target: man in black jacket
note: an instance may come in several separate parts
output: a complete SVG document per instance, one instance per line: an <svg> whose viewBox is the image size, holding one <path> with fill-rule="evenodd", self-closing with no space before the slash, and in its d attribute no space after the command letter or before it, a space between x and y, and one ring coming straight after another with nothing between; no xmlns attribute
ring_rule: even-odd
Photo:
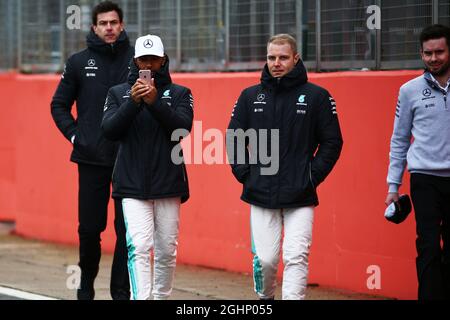
<svg viewBox="0 0 450 320"><path fill-rule="evenodd" d="M87 37L87 49L72 55L66 63L62 77L51 103L51 110L54 121L67 140L73 144L72 161L78 164L79 180L79 222L78 231L80 244L79 251L80 256L81 280L80 287L77 292L77 298L83 300L95 299L94 282L98 272L101 254L100 235L106 228L107 218L107 208L110 196L111 175L117 152L117 144L104 138L100 128L105 100L109 88L126 80L129 69L129 63L133 56L133 49L130 45L128 37L124 29L122 9L116 4L105 0L93 9L91 31ZM113 299L129 299L130 293L127 265L125 230L121 205L120 201L115 201L115 229L117 237L111 274L110 292ZM77 120L71 115L72 106L76 100Z"/></svg>
<svg viewBox="0 0 450 320"><path fill-rule="evenodd" d="M282 229L284 226L283 255L284 269L282 293L282 299L304 299L308 272L308 257L311 244L314 208L318 203L316 188L331 171L339 157L343 143L334 100L326 90L307 81L307 73L298 53L295 39L288 34L278 34L269 40L267 48L267 63L263 70L260 84L245 89L241 94L234 108L227 132L227 150L233 173L237 180L243 184L243 193L241 199L251 204L251 228L255 291L261 299L273 299L275 294L277 268L279 260Z"/></svg>
<svg viewBox="0 0 450 320"><path fill-rule="evenodd" d="M113 176L113 197L122 200L127 233L128 265L132 291L132 299L139 300L149 299L152 293L155 300L166 299L171 295L176 261L180 205L189 198L188 180L184 163L179 146L180 138L188 135L192 127L193 117L193 98L189 89L172 83L169 71L169 61L160 38L154 35L147 35L137 39L135 47L135 61L132 65L128 82L114 87L109 90L105 107L102 127L106 137L120 142L119 150ZM139 69L152 75L146 79L138 78ZM152 278L150 253L153 248L154 254L154 273Z"/></svg>

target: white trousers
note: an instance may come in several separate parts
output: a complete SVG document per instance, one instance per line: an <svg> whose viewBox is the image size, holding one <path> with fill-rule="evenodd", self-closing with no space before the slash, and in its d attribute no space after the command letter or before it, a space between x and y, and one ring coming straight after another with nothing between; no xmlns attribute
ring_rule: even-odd
<svg viewBox="0 0 450 320"><path fill-rule="evenodd" d="M255 291L261 299L269 299L273 298L275 294L277 269L280 257L280 250L282 235L282 230L284 225L284 237L282 246L284 267L282 289L282 300L303 300L305 296L308 272L308 260L312 238L314 207L307 207L283 209L267 209L252 205L251 208L251 221L252 251L254 255L253 264L254 287Z"/></svg>
<svg viewBox="0 0 450 320"><path fill-rule="evenodd" d="M171 295L176 263L179 227L180 198L175 198L151 200L140 200L127 198L122 200L123 210L126 229L126 236L128 252L128 266L131 290L131 300L149 300L152 293L155 300L161 300L166 299ZM151 252L152 248L154 255L154 261L153 280L151 269Z"/></svg>

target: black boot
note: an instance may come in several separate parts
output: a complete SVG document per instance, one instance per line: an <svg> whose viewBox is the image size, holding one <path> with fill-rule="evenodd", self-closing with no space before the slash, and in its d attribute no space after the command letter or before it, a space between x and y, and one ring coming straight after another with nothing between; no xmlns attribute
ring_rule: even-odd
<svg viewBox="0 0 450 320"><path fill-rule="evenodd" d="M95 278L98 272L99 271L88 273L90 272L83 272L82 270L81 276L80 287L77 291L77 299L80 300L94 300L95 295L94 284Z"/></svg>
<svg viewBox="0 0 450 320"><path fill-rule="evenodd" d="M77 299L80 300L94 300L95 294L95 290L92 288L81 288L77 290Z"/></svg>

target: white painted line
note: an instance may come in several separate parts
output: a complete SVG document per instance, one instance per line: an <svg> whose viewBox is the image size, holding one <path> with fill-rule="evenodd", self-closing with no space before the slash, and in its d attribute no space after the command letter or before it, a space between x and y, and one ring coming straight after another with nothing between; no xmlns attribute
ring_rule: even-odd
<svg viewBox="0 0 450 320"><path fill-rule="evenodd" d="M0 287L0 294L6 295L12 297L28 300L58 300L58 299L46 296L31 293L23 291L10 288L2 287Z"/></svg>

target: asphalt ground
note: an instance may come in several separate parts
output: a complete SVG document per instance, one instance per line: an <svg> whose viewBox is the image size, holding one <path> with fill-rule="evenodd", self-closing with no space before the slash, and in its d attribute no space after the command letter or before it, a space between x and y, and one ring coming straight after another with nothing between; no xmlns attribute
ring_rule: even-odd
<svg viewBox="0 0 450 320"><path fill-rule="evenodd" d="M22 238L14 235L14 224L0 223L0 300L44 300L48 299L69 300L76 300L76 290L71 289L71 266L76 266L78 259L78 247L61 245ZM177 265L173 293L170 300L257 300L253 287L252 274L242 274L193 266ZM307 290L307 300L374 300L383 299L383 297L368 295L310 284ZM96 300L111 300L109 289L110 270L112 262L112 255L103 252L98 276L95 283ZM276 294L276 299L281 297L281 286L279 285Z"/></svg>

